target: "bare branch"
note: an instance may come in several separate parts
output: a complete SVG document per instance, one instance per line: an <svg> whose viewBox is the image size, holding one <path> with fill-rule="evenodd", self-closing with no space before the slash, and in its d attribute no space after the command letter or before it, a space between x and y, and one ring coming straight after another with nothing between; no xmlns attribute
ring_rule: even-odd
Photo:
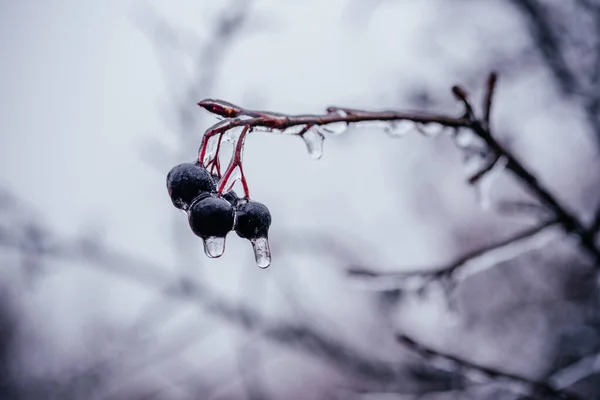
<svg viewBox="0 0 600 400"><path fill-rule="evenodd" d="M418 384L407 379L405 372L401 365L372 358L335 338L327 336L308 326L282 320L272 320L246 305L233 303L223 298L198 281L190 279L172 279L165 268L139 259L101 245L90 248L77 241L63 240L45 230L47 236L44 247L40 249L41 256L92 266L156 290L167 297L194 302L207 312L243 330L255 327L260 327L259 331L263 338L319 359L346 373L364 379L368 382L399 390L420 390ZM0 226L0 247L19 249L20 238L16 237L14 229L8 230ZM445 387L442 381L438 386Z"/></svg>
<svg viewBox="0 0 600 400"><path fill-rule="evenodd" d="M487 83L486 92L484 100L483 109L483 121L488 128L490 124L490 117L493 99L496 84L497 80L497 74L492 72L489 76Z"/></svg>
<svg viewBox="0 0 600 400"><path fill-rule="evenodd" d="M474 381L488 380L491 381L506 381L512 390L518 392L528 395L531 390L535 390L544 395L543 399L551 398L569 400L576 400L580 398L577 395L563 390L559 390L550 384L533 380L514 374L506 372L493 368L476 364L462 359L452 355L444 354L423 345L406 335L398 335L397 340L401 343L427 359L441 369L447 368L453 370L458 369L466 376Z"/></svg>
<svg viewBox="0 0 600 400"><path fill-rule="evenodd" d="M526 230L507 239L465 254L455 261L443 267L434 269L428 268L422 268L407 272L401 272L383 273L365 269L355 269L347 271L350 276L359 279L369 287L384 290L399 289L413 291L419 291L431 284L442 280L449 284L450 288L469 277L520 255L533 249L544 245L558 236L562 232L550 229L558 224L555 219Z"/></svg>

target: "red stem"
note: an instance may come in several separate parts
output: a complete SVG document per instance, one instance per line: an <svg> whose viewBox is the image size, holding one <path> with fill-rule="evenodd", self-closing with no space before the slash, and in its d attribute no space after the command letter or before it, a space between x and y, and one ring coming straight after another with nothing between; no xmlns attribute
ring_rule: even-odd
<svg viewBox="0 0 600 400"><path fill-rule="evenodd" d="M220 183L217 191L219 195L222 194L226 184L236 167L240 167L241 179L246 198L249 198L249 193L248 188L245 177L243 172L242 163L242 156L241 156L245 138L250 130L250 125L245 125L240 135L237 140L236 146L232 158L228 167L220 181Z"/></svg>

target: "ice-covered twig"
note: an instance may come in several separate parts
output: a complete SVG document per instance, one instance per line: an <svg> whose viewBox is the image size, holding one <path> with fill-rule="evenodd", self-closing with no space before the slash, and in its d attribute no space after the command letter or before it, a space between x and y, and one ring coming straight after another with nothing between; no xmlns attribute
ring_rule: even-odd
<svg viewBox="0 0 600 400"><path fill-rule="evenodd" d="M492 152L499 157L505 158L506 162L506 167L543 205L551 211L563 228L565 232L576 235L579 239L582 248L591 256L595 263L597 268L600 268L600 252L595 244L593 236L582 224L576 216L564 205L560 203L542 183L508 150L493 137L489 128L485 126L481 120L475 118L471 118L469 127L479 138L483 140ZM467 114L472 113L472 107L464 89L454 86L453 92L457 98L461 100L465 105Z"/></svg>
<svg viewBox="0 0 600 400"><path fill-rule="evenodd" d="M480 365L460 358L455 356L441 353L425 346L406 335L398 335L397 339L399 343L411 349L425 358L437 368L451 370L459 370L464 374L466 378L476 383L488 381L493 382L503 381L511 391L519 393L531 395L530 391L534 390L544 396L539 399L549 399L576 400L581 399L576 394L561 390L548 383L529 379L512 373L502 371L498 369Z"/></svg>
<svg viewBox="0 0 600 400"><path fill-rule="evenodd" d="M198 105L211 113L225 119L205 132L200 148L199 155L200 162L204 162L208 144L211 138L234 128L245 127L244 129L273 131L301 136L307 143L310 150L320 154L323 137L321 129L336 125L335 132L342 132L349 124L374 121L390 124L400 121L409 121L420 124L437 124L455 129L462 128L469 129L485 145L492 160L470 178L472 183L480 182L494 171L501 161L501 166L512 172L515 177L521 182L552 215L567 233L576 235L579 239L581 246L592 258L600 269L600 252L594 243L594 235L584 227L575 214L557 200L551 192L507 149L492 136L489 124L490 115L497 78L496 73L490 73L487 82L487 91L484 99L483 118L479 118L465 89L457 85L452 87L452 92L457 99L463 103L465 110L463 116L457 117L426 113L393 111L364 111L339 107L329 107L325 115L288 115L264 111L247 110L241 107L221 100L207 99L199 102ZM310 137L310 132L316 132ZM239 157L234 153L233 158Z"/></svg>
<svg viewBox="0 0 600 400"><path fill-rule="evenodd" d="M383 290L389 290L398 289L410 291L419 291L431 284L442 281L449 283L450 288L469 277L546 244L553 239L563 234L559 229L551 229L557 226L558 222L553 220L526 230L516 235L504 240L468 253L462 256L455 261L445 266L436 269L426 268L417 269L409 272L378 272L366 269L354 269L346 271L350 276L370 289Z"/></svg>

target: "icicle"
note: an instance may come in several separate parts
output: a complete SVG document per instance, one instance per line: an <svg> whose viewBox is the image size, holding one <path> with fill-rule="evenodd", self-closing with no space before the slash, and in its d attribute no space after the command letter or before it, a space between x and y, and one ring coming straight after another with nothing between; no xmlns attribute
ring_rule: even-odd
<svg viewBox="0 0 600 400"><path fill-rule="evenodd" d="M271 258L269 242L267 237L262 237L258 238L252 239L250 241L253 247L256 262L257 266L263 269L269 267L271 262Z"/></svg>
<svg viewBox="0 0 600 400"><path fill-rule="evenodd" d="M392 121L386 124L384 128L384 132L389 136L395 138L403 137L404 136L411 131L415 129L415 125L414 122L406 120L400 120L396 121Z"/></svg>
<svg viewBox="0 0 600 400"><path fill-rule="evenodd" d="M301 137L304 141L306 145L308 151L311 157L315 160L321 159L323 152L323 144L325 137L321 132L318 126L315 126L310 129L304 133Z"/></svg>
<svg viewBox="0 0 600 400"><path fill-rule="evenodd" d="M209 237L203 238L204 250L205 254L210 258L216 258L220 257L224 254L225 248L225 237L219 237L211 236Z"/></svg>

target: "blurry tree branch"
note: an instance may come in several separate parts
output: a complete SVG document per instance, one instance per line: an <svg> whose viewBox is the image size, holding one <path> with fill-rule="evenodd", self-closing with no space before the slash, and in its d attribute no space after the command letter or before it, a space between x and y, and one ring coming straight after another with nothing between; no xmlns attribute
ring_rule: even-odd
<svg viewBox="0 0 600 400"><path fill-rule="evenodd" d="M579 399L579 396L556 388L550 384L525 378L521 376L506 372L493 368L479 365L452 355L445 354L429 348L423 345L406 335L399 335L397 338L399 343L411 349L427 359L439 369L457 370L461 371L467 378L475 382L496 381L505 381L510 389L516 392L527 394L533 389L543 395L540 399L554 399L575 400Z"/></svg>
<svg viewBox="0 0 600 400"><path fill-rule="evenodd" d="M397 289L411 291L421 291L431 284L445 281L448 288L452 288L472 275L479 273L548 243L548 241L560 236L561 232L553 229L557 224L556 219L541 224L499 242L474 250L463 255L453 262L438 268L417 268L411 271L401 272L379 272L363 268L353 268L346 271L350 277L358 279L369 288L380 290L392 290Z"/></svg>
<svg viewBox="0 0 600 400"><path fill-rule="evenodd" d="M263 338L294 350L303 352L332 365L341 371L364 379L372 384L380 385L397 390L418 391L426 389L407 381L402 364L390 363L372 358L332 337L327 336L310 327L292 322L273 320L251 308L242 304L236 304L220 296L198 280L187 278L180 279L174 278L160 265L154 264L109 248L101 244L62 239L48 230L39 229L45 233L39 249L41 256L75 263L84 266L93 266L102 270L159 291L165 296L193 302L199 305L206 312L244 330L260 327L259 331ZM26 237L21 236L19 226L0 226L0 246L19 251ZM446 381L429 382L427 388L433 390L446 390L451 379Z"/></svg>

